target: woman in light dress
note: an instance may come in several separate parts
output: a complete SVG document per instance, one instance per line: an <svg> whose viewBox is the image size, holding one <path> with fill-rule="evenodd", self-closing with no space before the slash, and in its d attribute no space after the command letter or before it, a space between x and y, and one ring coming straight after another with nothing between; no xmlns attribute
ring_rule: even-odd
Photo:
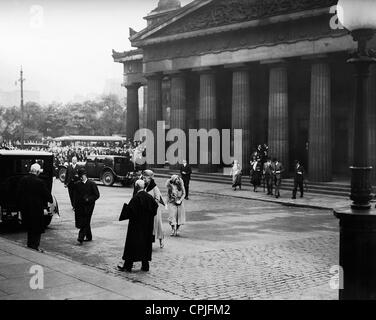
<svg viewBox="0 0 376 320"><path fill-rule="evenodd" d="M238 160L234 160L234 162L233 166L231 170L232 182L233 182L232 189L233 187L235 192L238 186L241 191L242 179L242 172L241 167Z"/></svg>
<svg viewBox="0 0 376 320"><path fill-rule="evenodd" d="M154 175L153 171L149 170L145 170L143 173L143 179L145 182L145 191L149 193L155 200L159 204L165 206L165 202L164 201L161 193L159 189L154 180ZM156 215L154 218L154 227L153 232L154 240L158 239L160 244L160 248L164 248L164 234L162 226L162 215L160 206L159 207Z"/></svg>
<svg viewBox="0 0 376 320"><path fill-rule="evenodd" d="M169 216L168 220L172 230L171 236L178 236L178 232L181 225L184 225L186 221L186 217L184 203L185 193L184 182L178 175L174 175L167 181L166 185L168 190L168 204Z"/></svg>

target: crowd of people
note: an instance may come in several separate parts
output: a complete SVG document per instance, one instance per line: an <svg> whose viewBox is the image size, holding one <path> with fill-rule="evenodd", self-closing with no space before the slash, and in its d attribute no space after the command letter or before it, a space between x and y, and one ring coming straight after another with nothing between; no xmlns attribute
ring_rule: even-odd
<svg viewBox="0 0 376 320"><path fill-rule="evenodd" d="M119 270L131 272L134 262L142 262L142 271L149 271L149 260L151 262L152 244L158 241L160 249L164 247L164 232L162 222L162 210L168 210L168 221L171 228L171 236L178 236L182 225L186 224L186 215L184 202L189 199L189 184L191 179L192 169L186 160L180 167L180 175L174 175L166 181L167 195L163 196L155 180L153 171L145 169L134 185L134 190L132 199L128 204L124 204L119 220L129 220L127 236L122 261L118 266ZM68 163L66 176L64 184L68 191L75 217L75 227L79 229L77 241L81 246L84 242L93 240L90 224L95 205L100 196L98 189L95 183L89 180L85 168L79 163L86 161L88 156L97 155L119 155L134 158L138 155L142 156L145 151L139 143L131 142L122 146L106 147L63 147L52 143L46 147L34 147L35 151L49 151L55 155L55 160L58 165ZM268 194L279 198L283 174L285 170L283 164L276 158L271 159L269 155L269 149L267 145L259 145L251 157L249 174L254 193L263 184ZM299 188L301 198L304 194L304 168L297 160L295 163L294 186L292 198L295 199ZM241 189L243 171L239 162L235 159L231 172L234 190ZM28 246L39 251L40 236L42 232L42 227L36 228L33 224L33 230L28 233ZM8 142L0 147L12 150L19 148ZM31 174L37 177L40 172L40 168L32 167ZM39 181L33 177L31 187L38 185ZM42 202L50 196L43 190ZM24 211L33 210L25 206ZM25 212L25 216L31 216L30 212Z"/></svg>
<svg viewBox="0 0 376 320"><path fill-rule="evenodd" d="M253 186L253 190L255 193L262 184L264 188L264 192L267 192L267 195L274 196L278 199L280 196L280 189L285 168L278 158L271 158L269 155L269 147L265 144L263 145L259 145L256 150L251 156L249 176L250 176L250 181ZM304 182L305 170L299 160L295 160L294 165L294 187L292 193L292 199L296 199L298 188L302 199L304 196ZM231 170L232 182L232 186L235 191L242 186L242 176L243 172L238 160L235 159Z"/></svg>
<svg viewBox="0 0 376 320"><path fill-rule="evenodd" d="M174 175L166 182L167 194L165 199L156 183L154 179L154 172L150 170L145 170L135 183L132 200L127 204L125 203L119 218L120 221L129 220L127 236L121 265L117 266L120 270L131 272L134 262L142 262L142 271L149 271L149 261L151 261L152 243L159 241L159 245L161 249L164 247L164 234L162 222L162 211L165 207L169 214L168 220L171 227L171 236L177 236L181 226L186 224L184 200L188 200L188 194L185 187L189 184L191 170L186 161L181 167L181 174L185 179L178 175ZM95 203L100 195L95 183L88 181L85 169L77 163L77 158L73 157L72 162L68 167L65 182L71 202L72 209L75 213L75 222L79 232L77 241L81 245L86 241L92 241L93 238L90 225Z"/></svg>
<svg viewBox="0 0 376 320"><path fill-rule="evenodd" d="M73 156L77 158L78 162L85 162L89 156L104 155L115 155L129 157L136 164L137 159L141 159L146 154L145 146L139 141L128 140L127 142L120 145L96 146L76 146L72 145L68 146L62 146L54 142L45 143L30 141L25 142L26 148L23 149L34 151L44 151L52 153L54 156L54 162L55 168L65 164L71 163ZM11 150L21 150L21 145L17 140L16 142L10 141L3 141L0 145L0 149Z"/></svg>

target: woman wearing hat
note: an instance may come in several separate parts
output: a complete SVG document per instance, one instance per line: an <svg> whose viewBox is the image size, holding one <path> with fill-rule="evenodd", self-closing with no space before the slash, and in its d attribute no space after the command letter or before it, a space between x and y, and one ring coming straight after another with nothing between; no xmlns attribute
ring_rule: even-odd
<svg viewBox="0 0 376 320"><path fill-rule="evenodd" d="M145 182L145 191L150 194L154 198L158 205L161 204L165 207L165 203L164 201L161 193L159 189L154 180L154 172L150 170L145 170L143 174L143 179ZM164 247L163 239L164 241L164 234L162 226L162 216L160 207L159 207L156 215L154 218L154 226L153 233L154 239L153 243L157 239L159 239L160 244L160 248Z"/></svg>
<svg viewBox="0 0 376 320"><path fill-rule="evenodd" d="M185 194L185 190L183 180L177 175L173 175L167 182L168 196L169 222L172 229L171 236L178 236L178 231L181 225L184 225L186 221L185 212L184 202Z"/></svg>

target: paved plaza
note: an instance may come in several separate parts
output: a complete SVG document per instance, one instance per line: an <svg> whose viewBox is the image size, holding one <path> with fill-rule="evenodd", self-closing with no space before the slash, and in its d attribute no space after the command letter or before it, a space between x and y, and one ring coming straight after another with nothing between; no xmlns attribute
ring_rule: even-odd
<svg viewBox="0 0 376 320"><path fill-rule="evenodd" d="M99 186L101 197L96 206L92 223L94 242L78 246L76 242L78 232L74 227L74 215L70 207L67 191L59 181L55 181L53 191L59 202L61 213L61 219L54 219L50 227L43 236L41 247L47 252L42 256L52 256L57 259L62 258L83 267L88 267L106 276L118 278L165 296L182 299L338 299L338 292L329 288L329 282L332 276L329 271L331 267L338 264L339 233L338 222L329 209L320 209L282 205L277 203L246 199L254 192L246 189L237 193L235 198L229 186L213 186L204 182L192 182L192 195L186 203L187 223L182 229L179 237L170 237L170 231L167 219L167 211L163 210L163 225L165 233L165 247L161 250L158 244L154 244L150 273L139 272L140 264L135 264L134 272L129 274L118 271L116 267L122 255L128 222L119 222L118 219L123 203L130 200L132 190L128 188ZM0 236L24 246L26 237L23 232L16 230L6 230L2 227ZM6 281L0 267L0 292L4 293L3 288ZM328 198L326 203L345 204L344 200ZM165 195L164 179L157 179L157 182ZM105 299L106 295L102 292L97 299Z"/></svg>

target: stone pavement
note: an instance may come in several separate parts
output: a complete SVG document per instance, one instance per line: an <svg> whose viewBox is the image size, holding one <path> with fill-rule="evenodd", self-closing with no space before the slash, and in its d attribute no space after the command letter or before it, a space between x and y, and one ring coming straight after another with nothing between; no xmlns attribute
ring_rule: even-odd
<svg viewBox="0 0 376 320"><path fill-rule="evenodd" d="M54 184L54 193L58 200L62 215L60 219L54 218L52 224L42 238L42 248L55 254L93 268L101 273L121 279L129 283L140 285L175 298L212 300L231 299L316 299L333 300L338 299L338 292L329 288L329 283L331 279L330 268L338 264L339 234L339 222L334 216L332 210L322 210L297 206L286 206L271 202L252 200L247 196L253 194L252 190L233 191L230 186L196 182L192 183L191 200L185 202L187 213L187 222L182 229L179 237L169 237L168 211L162 209L163 227L165 234L165 247L161 250L156 243L153 247L153 259L149 273L139 272L140 265L136 264L134 270L131 274L120 272L115 268L122 254L127 227L127 222L119 222L118 219L123 203L129 201L133 190L128 188L99 186L101 197L97 202L92 222L94 241L81 246L76 245L77 231L74 226L74 215L71 210L67 191L57 180ZM25 232L0 228L0 236L17 242L23 246L26 238ZM166 196L165 179L157 179L157 183L161 188L162 194ZM287 199L287 194L283 194L283 199Z"/></svg>
<svg viewBox="0 0 376 320"><path fill-rule="evenodd" d="M216 183L202 182L192 180L190 186L190 193L229 196L243 199L256 200L266 202L277 203L282 205L306 208L325 209L330 209L348 206L350 205L350 200L343 197L317 194L306 192L304 198L299 198L299 192L297 198L298 199L291 199L292 195L292 191L282 190L280 191L281 197L277 199L273 196L269 196L263 192L263 188L259 188L257 192L253 192L253 188L249 187L244 187L240 190L234 191L230 185Z"/></svg>
<svg viewBox="0 0 376 320"><path fill-rule="evenodd" d="M98 270L69 260L65 258L59 257L44 253L40 253L21 246L11 241L0 238L0 300L161 300L167 300L180 298L174 295L161 292L106 273ZM30 285L30 281L33 275L30 272L30 268L35 265L42 266L44 271L44 289L38 290L31 289Z"/></svg>

